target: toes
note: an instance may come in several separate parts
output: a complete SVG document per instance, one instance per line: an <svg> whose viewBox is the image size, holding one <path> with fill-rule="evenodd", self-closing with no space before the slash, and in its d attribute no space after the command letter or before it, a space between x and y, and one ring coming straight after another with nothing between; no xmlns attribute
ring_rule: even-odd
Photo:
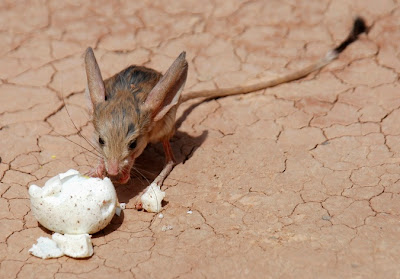
<svg viewBox="0 0 400 279"><path fill-rule="evenodd" d="M142 202L140 201L135 204L135 208L138 210L142 210L143 208Z"/></svg>

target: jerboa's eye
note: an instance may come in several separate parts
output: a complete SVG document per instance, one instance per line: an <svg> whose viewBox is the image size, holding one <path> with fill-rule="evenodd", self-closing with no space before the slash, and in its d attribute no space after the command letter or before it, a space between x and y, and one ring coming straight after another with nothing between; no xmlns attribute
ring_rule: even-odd
<svg viewBox="0 0 400 279"><path fill-rule="evenodd" d="M135 148L136 148L137 142L136 144L136 140L134 140L130 142L129 145L129 149L131 149L131 150Z"/></svg>
<svg viewBox="0 0 400 279"><path fill-rule="evenodd" d="M105 142L100 136L98 141L100 145L104 145L105 143Z"/></svg>

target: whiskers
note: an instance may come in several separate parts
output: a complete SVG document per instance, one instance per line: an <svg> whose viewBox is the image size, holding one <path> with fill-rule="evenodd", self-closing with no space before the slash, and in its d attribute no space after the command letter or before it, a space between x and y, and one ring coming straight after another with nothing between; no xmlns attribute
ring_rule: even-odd
<svg viewBox="0 0 400 279"><path fill-rule="evenodd" d="M135 178L137 178L143 182L140 177L136 176L138 175L145 179L149 186L151 184L150 180L152 181L157 177L158 173L159 172L152 172L142 168L138 167L138 164L135 164L132 168L133 171L135 171L130 173L133 175L135 175ZM169 175L168 179L175 182L187 183L191 183L184 180L177 179L170 176ZM147 175L147 176L145 175L146 173ZM164 187L166 186L165 184Z"/></svg>
<svg viewBox="0 0 400 279"><path fill-rule="evenodd" d="M99 153L95 153L94 151L89 149L78 143L70 139L66 136L61 134L54 130L53 130L57 135L62 137L68 141L80 147L91 154L89 157L96 158L96 159L100 159L102 158L100 154ZM84 138L79 132L77 134Z"/></svg>
<svg viewBox="0 0 400 279"><path fill-rule="evenodd" d="M143 173L144 172L146 172L152 176L154 175L153 173L146 170L137 168L136 166L132 166L133 174L137 178L138 178L142 185L150 185L151 182L149 180ZM144 179L147 184L144 184L143 179Z"/></svg>
<svg viewBox="0 0 400 279"><path fill-rule="evenodd" d="M87 138L83 136L80 129L78 129L78 128L73 121L71 116L68 110L68 108L65 102L64 98L62 98L63 104L64 106L68 116L73 126L77 132L77 134L87 142L93 149L93 150L90 150L75 142L69 139L68 139L69 141L74 143L92 154L96 156L100 159L102 158L101 154L101 150L97 149L97 146L96 146L92 143ZM98 153L93 152L93 151L94 150Z"/></svg>
<svg viewBox="0 0 400 279"><path fill-rule="evenodd" d="M71 114L70 114L64 97L63 82L63 78L62 76L60 81L61 95L61 99L63 103L63 105L61 109L64 107L67 113L68 117L77 133L78 137L79 136L86 141L93 150L91 150L88 148L70 139L66 136L61 134L54 130L53 131L58 135L62 137L72 143L78 146L89 153L88 155L86 152L85 156L87 155L92 158L98 160L102 159L103 158L102 153L95 144L91 143L82 133L80 128L79 130L78 128L72 119Z"/></svg>

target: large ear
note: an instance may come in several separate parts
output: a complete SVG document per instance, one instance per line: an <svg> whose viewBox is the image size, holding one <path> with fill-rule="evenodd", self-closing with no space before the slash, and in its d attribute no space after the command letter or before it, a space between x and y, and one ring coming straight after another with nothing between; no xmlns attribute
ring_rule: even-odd
<svg viewBox="0 0 400 279"><path fill-rule="evenodd" d="M182 52L169 68L160 80L151 91L148 96L144 104L144 109L152 112L152 117L153 121L157 121L163 118L170 109L178 103L181 93L184 87L186 81L188 68L188 64L185 58L185 52Z"/></svg>
<svg viewBox="0 0 400 279"><path fill-rule="evenodd" d="M89 93L91 102L94 108L98 103L105 101L105 88L101 73L95 57L93 51L91 47L86 49L85 58L85 64L87 79Z"/></svg>

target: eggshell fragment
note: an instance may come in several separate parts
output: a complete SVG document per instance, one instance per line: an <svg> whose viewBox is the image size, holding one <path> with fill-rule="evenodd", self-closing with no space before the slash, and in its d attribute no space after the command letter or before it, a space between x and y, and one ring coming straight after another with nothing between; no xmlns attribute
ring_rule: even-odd
<svg viewBox="0 0 400 279"><path fill-rule="evenodd" d="M91 240L91 236L89 234L71 235L67 234L63 235L55 232L52 236L52 239L45 237L39 237L36 245L35 243L29 251L35 256L44 259L53 258L57 258L65 255L76 258L84 258L89 257L93 255L93 248Z"/></svg>
<svg viewBox="0 0 400 279"><path fill-rule="evenodd" d="M51 238L56 242L58 247L62 250L65 255L76 258L84 258L89 257L93 255L93 248L91 240L91 235L87 234L72 235L68 234L63 235L58 233L54 233Z"/></svg>
<svg viewBox="0 0 400 279"><path fill-rule="evenodd" d="M124 211L126 207L126 204L124 203L120 203L118 204L117 205L115 214L118 216L120 216L120 215L123 209Z"/></svg>
<svg viewBox="0 0 400 279"><path fill-rule="evenodd" d="M161 191L160 187L155 183L152 183L148 188L146 192L143 194L141 198L142 206L146 211L151 212L158 213L162 208L162 207L161 203L165 196L165 192Z"/></svg>
<svg viewBox="0 0 400 279"><path fill-rule="evenodd" d="M44 259L52 258L56 258L60 257L64 255L63 251L58 247L56 242L53 240L46 237L39 237L37 241L37 244L33 244L29 251L30 252L35 256Z"/></svg>
<svg viewBox="0 0 400 279"><path fill-rule="evenodd" d="M117 197L115 189L109 178L91 178L81 175L75 170L70 170L65 173L62 173L48 180L42 188L35 185L30 186L29 191L32 213L41 225L52 231L63 234L92 234L99 231L109 224L115 213L117 202Z"/></svg>

